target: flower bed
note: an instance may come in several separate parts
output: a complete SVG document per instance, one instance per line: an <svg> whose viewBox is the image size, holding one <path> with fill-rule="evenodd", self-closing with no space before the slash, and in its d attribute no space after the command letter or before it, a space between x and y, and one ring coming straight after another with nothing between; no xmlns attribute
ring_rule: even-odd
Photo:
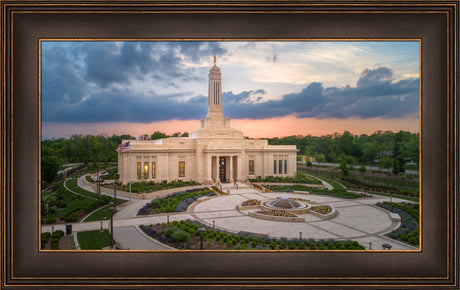
<svg viewBox="0 0 460 290"><path fill-rule="evenodd" d="M310 210L324 215L329 214L331 211L332 213L332 208L330 206L326 205L321 205L323 206L315 206L310 208Z"/></svg>
<svg viewBox="0 0 460 290"><path fill-rule="evenodd" d="M160 182L150 181L142 181L140 182L133 182L131 185L131 192L136 193L147 193L156 191L169 189L173 188L184 187L195 185L197 184L196 182L192 181L173 181L168 183L165 181ZM123 191L128 191L129 187L128 185L120 185L119 188Z"/></svg>
<svg viewBox="0 0 460 290"><path fill-rule="evenodd" d="M419 211L418 204L400 203L393 203L385 202L383 203L377 203L376 205L398 214L401 218L401 224L399 228L386 235L390 237L390 238L397 239L408 242L414 245L419 245L419 225L418 227Z"/></svg>
<svg viewBox="0 0 460 290"><path fill-rule="evenodd" d="M258 213L268 215L276 216L289 217L297 217L297 215L291 212L283 210L260 210L255 213Z"/></svg>
<svg viewBox="0 0 460 290"><path fill-rule="evenodd" d="M212 196L216 193L206 189L200 188L198 189L191 189L184 192L178 192L163 198L157 198L148 203L138 211L138 215L146 215L169 212L178 212L185 211L190 204L194 202L199 198L205 196Z"/></svg>
<svg viewBox="0 0 460 290"><path fill-rule="evenodd" d="M271 238L267 236L253 235L249 233L241 233L235 234L217 230L196 221L183 220L181 221L174 221L169 224L143 225L139 226L148 236L177 249L184 250L198 250L200 247L200 237L203 236L203 245L205 250L307 250L364 250L364 247L360 245L357 241L344 241L304 239ZM202 233L198 232L199 227L206 230Z"/></svg>
<svg viewBox="0 0 460 290"><path fill-rule="evenodd" d="M256 199L250 199L252 200L247 200L242 203L241 205L246 207L247 206L253 206L260 205L260 201Z"/></svg>
<svg viewBox="0 0 460 290"><path fill-rule="evenodd" d="M267 209L263 209L255 212L248 212L248 215L254 217L271 220L283 221L300 222L304 222L305 218L304 217L300 217L293 213L288 211L282 210Z"/></svg>
<svg viewBox="0 0 460 290"><path fill-rule="evenodd" d="M323 205L319 206L314 206L310 208L310 212L315 215L323 219L328 218L335 216L337 212L336 211L335 209L328 205Z"/></svg>
<svg viewBox="0 0 460 290"><path fill-rule="evenodd" d="M210 188L218 195L226 195L228 194L224 192L217 187L215 186L211 186Z"/></svg>

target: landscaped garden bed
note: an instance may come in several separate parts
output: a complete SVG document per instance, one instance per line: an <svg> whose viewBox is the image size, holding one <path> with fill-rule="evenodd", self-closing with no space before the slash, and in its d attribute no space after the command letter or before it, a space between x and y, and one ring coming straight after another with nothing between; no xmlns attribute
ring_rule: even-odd
<svg viewBox="0 0 460 290"><path fill-rule="evenodd" d="M111 197L102 195L98 197L96 194L85 190L77 186L75 180L67 180L66 184L69 189L78 193L78 195L66 190L62 182L58 182L58 187L51 191L42 191L42 198L41 206L42 212L42 224L47 224L71 222L79 221L83 217L99 207L113 203L113 198ZM126 201L117 199L118 205Z"/></svg>
<svg viewBox="0 0 460 290"><path fill-rule="evenodd" d="M382 203L377 203L376 205L398 214L401 218L401 224L399 228L387 234L387 236L394 239L398 239L409 243L415 245L419 245L419 204L404 203L396 203L384 202Z"/></svg>
<svg viewBox="0 0 460 290"><path fill-rule="evenodd" d="M196 181L178 181L168 182L165 180L160 182L150 181L135 182L131 183L131 192L140 194L141 193L148 193L156 191L189 186L197 185ZM123 191L129 191L129 185L118 185L117 188Z"/></svg>
<svg viewBox="0 0 460 290"><path fill-rule="evenodd" d="M168 224L165 223L153 225L141 225L140 228L149 236L163 243L180 250L199 250L201 235L203 235L203 248L206 250L364 250L365 248L356 241L344 241L324 240L275 238L256 236L246 233L235 234L217 230L196 221L184 220L180 221L175 221ZM199 227L206 230L202 233L198 231Z"/></svg>
<svg viewBox="0 0 460 290"><path fill-rule="evenodd" d="M212 186L210 187L212 191L213 191L218 195L225 195L228 193L223 192L221 189L215 186Z"/></svg>
<svg viewBox="0 0 460 290"><path fill-rule="evenodd" d="M252 179L248 179L252 182L266 182L285 183L297 183L318 184L322 184L320 180L314 178L303 174L299 173L294 177L270 176L263 178L259 176L259 177Z"/></svg>
<svg viewBox="0 0 460 290"><path fill-rule="evenodd" d="M315 188L311 188L304 185L288 185L284 186L276 185L272 185L268 187L275 192L286 192L303 191L308 192L312 194L322 195L326 195L336 197L351 199L365 197L369 196L368 195L349 192L342 188L335 188L332 190Z"/></svg>
<svg viewBox="0 0 460 290"><path fill-rule="evenodd" d="M163 213L176 212L181 212L186 210L190 204L194 202L198 199L204 196L215 196L216 194L212 191L206 188L197 188L175 193L162 198L156 198L149 203L148 203L138 211L138 215L147 215Z"/></svg>
<svg viewBox="0 0 460 290"><path fill-rule="evenodd" d="M324 219L334 217L337 213L335 209L328 205L321 205L319 206L314 206L310 208L310 213L314 214L314 215Z"/></svg>
<svg viewBox="0 0 460 290"><path fill-rule="evenodd" d="M300 222L304 222L305 218L297 216L296 214L289 211L282 210L268 209L263 209L253 212L248 212L248 215L251 216L264 219L273 220L283 221Z"/></svg>

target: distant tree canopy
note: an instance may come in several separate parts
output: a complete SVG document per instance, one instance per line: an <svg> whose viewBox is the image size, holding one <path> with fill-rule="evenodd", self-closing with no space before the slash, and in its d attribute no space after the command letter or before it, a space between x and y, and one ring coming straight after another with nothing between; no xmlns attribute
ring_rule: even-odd
<svg viewBox="0 0 460 290"><path fill-rule="evenodd" d="M410 160L417 164L419 163L419 133L412 133L405 131L394 132L390 131L377 131L371 135L354 135L347 131L342 134L336 133L332 135L320 136L289 136L281 138L272 138L268 139L269 145L296 145L300 155L305 155L319 162L329 162L340 163L343 161L347 164L372 164L376 159L385 168L393 168L393 173L398 173L403 172L403 166L406 161Z"/></svg>
<svg viewBox="0 0 460 290"><path fill-rule="evenodd" d="M73 135L69 138L49 139L41 141L42 163L43 164L44 160L51 161L44 158L47 156L52 156L54 161L58 163L60 167L64 163L85 163L87 164L93 162L117 162L117 154L116 149L122 142L122 140L132 140L137 139L130 135L114 135L110 136L104 135ZM186 132L182 133L178 132L168 135L161 132L157 131L152 134L143 134L139 136L139 139L144 140L152 140L171 137L187 137L190 135Z"/></svg>
<svg viewBox="0 0 460 290"><path fill-rule="evenodd" d="M365 164L372 164L376 159L385 168L393 168L393 172L398 173L403 172L403 165L409 159L418 164L419 160L419 134L402 131L398 132L384 131L378 131L370 135L354 135L346 131L342 134L336 133L332 135L320 136L291 136L280 138L271 138L267 139L270 145L296 145L300 155L305 155L319 162L330 162L339 163L344 162L348 165ZM117 162L116 148L121 144L122 140L132 140L137 138L130 135L115 135L111 136L103 135L73 135L68 139L51 139L42 141L42 159L46 156L53 156L59 164L77 162L87 163L96 162ZM189 137L188 133L177 132L170 135L156 131L151 134L141 134L138 139L148 139L152 140L171 137Z"/></svg>

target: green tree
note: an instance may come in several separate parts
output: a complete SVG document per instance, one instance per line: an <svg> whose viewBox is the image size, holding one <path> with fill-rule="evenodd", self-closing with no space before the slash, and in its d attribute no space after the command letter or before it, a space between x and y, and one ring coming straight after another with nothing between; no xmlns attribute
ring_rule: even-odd
<svg viewBox="0 0 460 290"><path fill-rule="evenodd" d="M384 156L384 157L380 159L380 167L385 168L383 169L388 169L392 167L393 162L391 158L387 155Z"/></svg>
<svg viewBox="0 0 460 290"><path fill-rule="evenodd" d="M165 138L168 136L166 134L158 131L155 131L150 137L151 140L155 140Z"/></svg>
<svg viewBox="0 0 460 290"><path fill-rule="evenodd" d="M403 131L399 131L396 135L395 137L393 155L393 171L392 169L393 174L395 174L404 173L405 169L404 167L405 161L405 160L402 154L401 144L403 141L404 133Z"/></svg>
<svg viewBox="0 0 460 290"><path fill-rule="evenodd" d="M58 170L59 170L60 165L58 159L54 156L43 156L41 162L41 178L48 183L52 182L56 179Z"/></svg>
<svg viewBox="0 0 460 290"><path fill-rule="evenodd" d="M349 169L346 162L344 161L341 162L339 167L342 172L342 173L344 177L348 177L349 175Z"/></svg>

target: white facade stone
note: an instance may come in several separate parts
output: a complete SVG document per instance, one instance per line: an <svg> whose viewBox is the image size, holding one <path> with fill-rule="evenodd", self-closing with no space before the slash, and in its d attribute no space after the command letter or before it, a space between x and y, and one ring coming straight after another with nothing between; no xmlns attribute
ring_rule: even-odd
<svg viewBox="0 0 460 290"><path fill-rule="evenodd" d="M193 180L200 183L229 182L237 181L244 182L249 178L272 176L294 176L296 172L297 149L295 145L268 145L268 140L256 139L244 139L243 133L230 127L230 117L224 118L222 108L222 91L221 70L214 64L209 73L208 108L206 117L200 121L200 128L191 133L189 137L173 137L156 140L122 140L123 144L129 141L130 153L122 153L118 148L118 170L120 177L120 182L124 184L141 181L156 181L154 182L181 180L188 181ZM180 164L185 166L185 172L180 172ZM153 162L155 167L154 177L152 170ZM149 172L144 171L146 164ZM276 172L274 166L276 160ZM137 170L140 165L140 172Z"/></svg>

